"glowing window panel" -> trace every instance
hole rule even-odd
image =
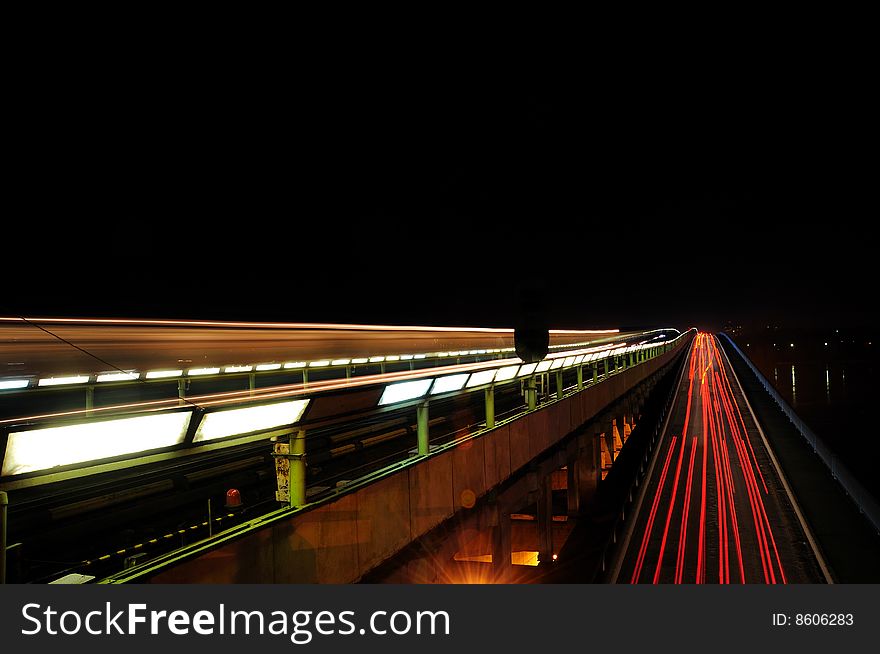
[[[574,365],[580,365],[583,361],[585,357],[585,355],[580,355],[576,357],[575,356]]]
[[[183,374],[183,370],[162,370],[160,371],[152,371],[146,373],[146,379],[158,379],[179,377]]]
[[[2,476],[20,474],[140,452],[179,444],[183,441],[191,416],[189,411],[45,428],[22,432],[10,433],[2,468]]]
[[[553,362],[552,360],[543,360],[537,364],[535,372],[538,373],[546,372],[549,369]]]
[[[402,360],[411,360],[415,357],[414,356],[410,354],[408,355],[401,355],[400,358]]]
[[[369,362],[372,363],[377,363],[384,362],[385,358],[384,356],[375,356],[369,358]]]
[[[306,362],[288,362],[283,365],[283,369],[292,369],[303,368],[306,366]]]
[[[498,382],[506,381],[512,379],[516,377],[520,367],[521,366],[516,365],[504,367],[499,369],[495,378],[495,381]]]
[[[309,367],[325,367],[329,365],[330,365],[330,360],[320,360],[316,361],[313,361],[309,363]]]
[[[400,360],[400,357],[396,355],[391,355],[393,356],[388,356],[386,357],[386,361],[391,362]]]
[[[535,566],[539,566],[539,552],[535,551],[515,551],[511,553],[511,564],[514,565]]]
[[[204,416],[196,432],[194,442],[199,442],[276,428],[294,424],[300,419],[310,400],[305,399],[280,402],[266,405],[219,411],[208,413]]]
[[[380,399],[379,404],[381,406],[418,398],[424,396],[428,391],[433,380],[431,379],[420,379],[415,381],[402,382],[386,386]]]
[[[18,389],[27,387],[30,381],[26,379],[14,379],[12,380],[0,380],[0,390]]]
[[[331,361],[331,365],[336,366],[340,366],[349,365],[351,361],[349,360],[351,359],[335,359]]]
[[[412,357],[415,359],[425,359],[427,355],[425,354],[416,354]]]
[[[218,367],[207,367],[205,368],[201,368],[191,369],[187,371],[187,376],[199,376],[219,374],[221,369]]]
[[[435,395],[443,393],[461,390],[464,386],[469,376],[467,373],[461,374],[451,375],[435,379],[434,384],[431,390],[431,395]]]
[[[257,365],[255,369],[262,372],[267,371],[277,370],[281,368],[281,364],[277,363],[273,363],[269,364],[261,364]]]
[[[363,357],[365,358],[353,358],[351,361],[352,364],[364,364],[368,363],[368,358]]]
[[[140,374],[136,372],[116,372],[114,373],[109,373],[99,374],[96,379],[97,383],[124,381],[139,380]]]
[[[575,357],[572,356],[564,358],[563,367],[568,367],[574,365],[575,361]]]
[[[551,367],[550,365],[550,370],[555,370],[560,368],[563,366],[564,360],[560,358],[553,361]]]
[[[495,377],[496,371],[495,369],[480,371],[472,374],[466,386],[470,388],[491,383]]]
[[[78,376],[73,376],[39,379],[38,386],[42,387],[62,385],[85,383],[89,381],[89,376],[77,375]]]
[[[533,374],[538,364],[536,363],[529,363],[521,366],[518,374],[519,377],[527,376]]]
[[[252,365],[236,365],[234,366],[227,366],[224,370],[224,372],[229,373],[235,373],[250,372],[254,369]]]

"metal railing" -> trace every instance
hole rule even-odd
[[[872,524],[876,530],[880,533],[880,505],[822,439],[813,432],[742,351],[727,334],[721,334],[753,372],[766,391],[805,439],[820,459],[828,468],[834,478]]]

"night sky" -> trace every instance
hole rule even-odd
[[[519,85],[497,88],[487,81],[465,88],[450,80],[416,86],[410,78],[379,84],[367,70],[347,78],[331,76],[315,87],[228,79],[121,82],[108,91],[104,80],[72,80],[59,71],[52,93],[25,96],[20,102],[2,237],[4,274],[0,305],[4,314],[159,317],[510,326],[536,315],[553,327],[657,326],[719,328],[725,321],[805,326],[876,325],[876,244],[857,227],[857,219],[877,216],[866,154],[877,150],[865,137],[869,111],[855,86],[837,89],[832,103],[815,83],[670,85],[627,79],[607,83],[585,77],[576,93]]]

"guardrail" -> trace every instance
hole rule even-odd
[[[872,524],[876,530],[880,533],[880,505],[820,437],[815,434],[780,395],[772,385],[727,334],[720,333],[745,362],[755,375],[766,391],[805,439],[841,486]]]

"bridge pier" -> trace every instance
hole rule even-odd
[[[543,565],[552,563],[553,545],[553,524],[552,475],[542,475],[538,482],[536,517],[538,536],[538,562]]]
[[[491,549],[493,573],[495,583],[503,583],[511,577],[512,531],[509,513],[500,502],[496,501],[491,507],[490,517],[491,525]]]
[[[584,514],[595,493],[597,486],[597,453],[598,441],[595,434],[592,430],[580,434],[573,442],[573,447],[568,457],[567,470],[567,502],[568,516],[573,517]]]

